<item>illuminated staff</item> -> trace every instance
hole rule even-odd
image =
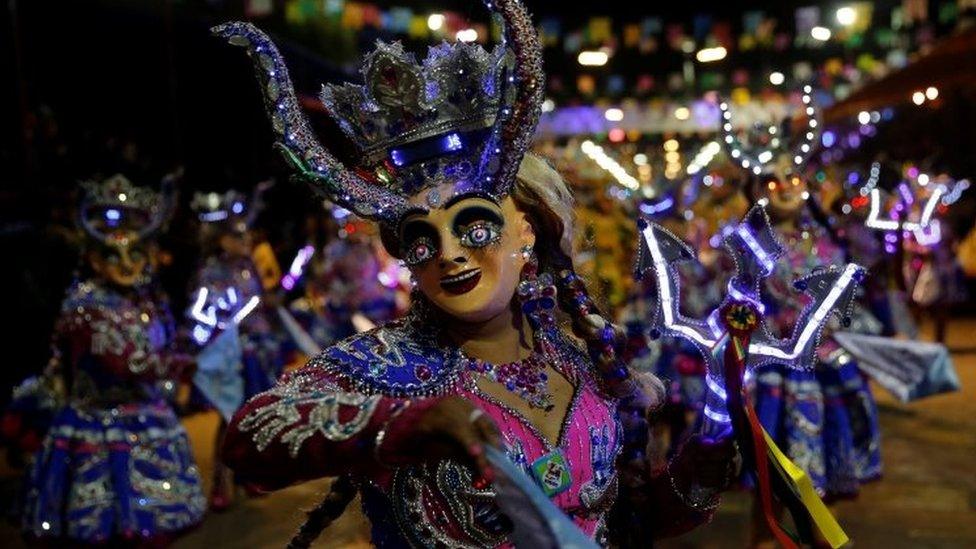
[[[781,543],[789,547],[795,546],[776,521],[771,502],[773,492],[790,511],[803,539],[812,539],[812,522],[838,547],[847,538],[826,510],[807,478],[795,477],[787,471],[799,471],[779,450],[761,427],[743,391],[744,377],[757,367],[769,363],[780,363],[792,368],[811,368],[815,362],[815,353],[824,324],[832,314],[841,312],[847,323],[856,287],[863,277],[864,268],[853,264],[819,270],[795,281],[795,287],[809,295],[811,300],[801,313],[790,337],[776,338],[761,319],[766,307],[758,297],[761,281],[771,275],[783,250],[773,233],[764,210],[757,205],[727,234],[723,243],[736,262],[736,269],[722,304],[703,319],[686,318],[680,311],[680,287],[676,264],[696,259],[693,250],[664,228],[642,220],[640,226],[642,237],[637,267],[638,276],[651,271],[655,279],[657,295],[653,335],[668,335],[686,340],[698,349],[707,363],[706,382],[709,389],[706,397],[704,433],[713,437],[728,436],[730,429],[756,477],[767,521]]]
[[[721,423],[727,416],[723,405],[725,396],[721,359],[716,353],[727,337],[727,331],[721,322],[720,311],[731,302],[749,303],[762,315],[766,308],[758,297],[761,281],[773,272],[777,258],[784,252],[774,235],[764,210],[757,206],[750,211],[742,222],[730,227],[724,239],[725,247],[735,260],[736,273],[728,284],[726,297],[722,304],[703,319],[688,318],[680,313],[680,287],[677,263],[696,259],[691,248],[664,228],[652,223],[642,223],[642,243],[637,274],[653,271],[658,295],[654,325],[657,333],[687,340],[697,348],[707,362],[709,374],[706,379],[711,395],[723,398],[706,403],[706,416]],[[847,318],[856,285],[863,276],[863,268],[850,263],[842,269],[831,267],[813,273],[796,281],[794,287],[809,294],[813,299],[802,312],[790,337],[779,339],[764,325],[752,336],[748,360],[749,369],[768,363],[781,363],[793,368],[811,367],[815,359],[815,352],[823,326],[831,313],[840,311]]]
[[[741,143],[735,134],[732,122],[732,115],[729,104],[723,100],[719,106],[721,113],[721,130],[722,142],[731,158],[743,168],[757,175],[763,174],[778,155],[777,151],[780,137],[773,137],[770,148],[761,148],[757,151],[752,150]],[[791,152],[792,164],[798,167],[804,165],[813,153],[819,134],[819,111],[812,98],[812,88],[809,84],[802,88],[802,101],[804,105],[804,112],[808,116],[807,127],[800,142]],[[773,124],[768,131],[772,134],[776,134],[779,129]]]
[[[940,206],[946,207],[958,201],[962,194],[971,184],[965,179],[949,185],[942,183],[936,184],[921,206],[921,213],[917,219],[911,219],[909,213],[915,204],[920,204],[917,188],[903,181],[896,188],[899,202],[885,219],[880,216],[885,198],[881,190],[870,179],[862,189],[860,194],[869,196],[869,214],[865,221],[866,227],[890,233],[899,230],[910,232],[918,243],[925,246],[934,245],[941,241],[941,223],[935,216]],[[924,173],[918,177],[919,186],[928,186],[928,178]],[[897,215],[901,210],[908,210],[905,215]],[[875,163],[872,167],[872,175],[875,175]]]
[[[289,291],[293,289],[297,283],[304,275],[305,269],[312,258],[314,254],[314,247],[310,244],[299,249],[289,268],[288,272],[282,277],[280,284],[282,288]]]
[[[196,322],[191,335],[198,344],[203,345],[208,342],[215,331],[226,329],[230,324],[239,325],[260,303],[260,296],[253,296],[241,306],[240,301],[236,288],[229,287],[221,294],[210,300],[210,289],[202,287],[197,290],[196,298],[190,310],[190,315]]]

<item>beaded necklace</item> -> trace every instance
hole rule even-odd
[[[530,407],[542,409],[547,411],[553,409],[552,395],[548,388],[548,376],[545,371],[547,365],[540,353],[534,352],[529,356],[520,360],[499,365],[495,365],[482,360],[470,358],[465,358],[467,369],[503,385],[506,389],[528,402]]]

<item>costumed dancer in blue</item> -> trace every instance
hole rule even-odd
[[[866,380],[853,358],[829,336],[841,326],[833,321],[827,325],[817,353],[817,364],[802,369],[774,363],[759,368],[750,382],[759,421],[789,458],[808,474],[819,494],[828,501],[857,496],[861,484],[881,476],[880,438],[876,405]],[[756,178],[759,201],[765,204],[785,250],[763,289],[764,315],[773,330],[786,334],[792,330],[805,304],[796,298],[798,292],[792,282],[811,270],[844,262],[845,254],[826,225],[815,220],[816,210],[802,170],[815,149],[818,123],[812,88],[806,85],[801,95],[806,118],[799,123],[788,118],[767,133],[790,145],[777,146],[763,141],[744,143],[733,130],[734,121],[727,103],[722,104],[724,141],[734,162]],[[753,545],[763,545],[767,534],[760,524],[758,507],[754,514]],[[861,311],[854,316],[863,318],[868,313]],[[877,326],[877,320],[865,323]]]
[[[198,471],[191,454],[186,433],[159,388],[163,381],[177,379],[193,367],[192,358],[174,351],[174,324],[164,301],[149,286],[153,249],[151,238],[164,222],[171,205],[168,195],[132,185],[123,175],[116,175],[104,181],[85,184],[85,196],[80,207],[80,222],[89,240],[85,255],[90,272],[69,289],[54,330],[52,360],[43,376],[60,380],[48,386],[64,387],[63,406],[55,414],[28,473],[23,527],[27,536],[61,544],[112,544],[159,545],[200,522],[205,509]]]
[[[275,330],[275,315],[252,255],[254,249],[250,228],[259,212],[261,195],[267,184],[260,184],[249,201],[243,193],[232,190],[225,193],[197,193],[190,205],[197,213],[201,226],[202,259],[194,281],[187,315],[192,324],[192,338],[203,350],[230,329],[237,332],[239,343],[237,351],[221,355],[223,364],[201,371],[194,379],[196,401],[201,397],[219,410],[222,417],[215,444],[219,447],[225,427],[225,421],[243,401],[272,387],[282,371],[283,363],[281,341]],[[232,474],[219,461],[215,463],[214,479],[210,500],[211,510],[222,511],[231,503]],[[223,339],[217,346],[227,347]]]

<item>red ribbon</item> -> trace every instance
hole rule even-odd
[[[743,389],[743,375],[745,370],[747,354],[752,329],[733,330],[730,326],[730,337],[724,352],[724,371],[728,400],[728,406],[736,433],[740,440],[747,438],[752,440],[743,441],[751,445],[761,507],[767,524],[780,545],[787,549],[799,549],[798,545],[783,529],[780,525],[773,507],[772,490],[767,452],[763,431],[747,394]]]

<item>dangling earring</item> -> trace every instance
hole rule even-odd
[[[556,306],[556,288],[549,273],[538,274],[539,266],[537,257],[532,246],[524,246],[521,251],[526,261],[521,273],[521,279],[517,288],[517,292],[521,305],[521,310],[525,314],[537,336],[544,336],[546,331],[555,325],[554,310]]]

